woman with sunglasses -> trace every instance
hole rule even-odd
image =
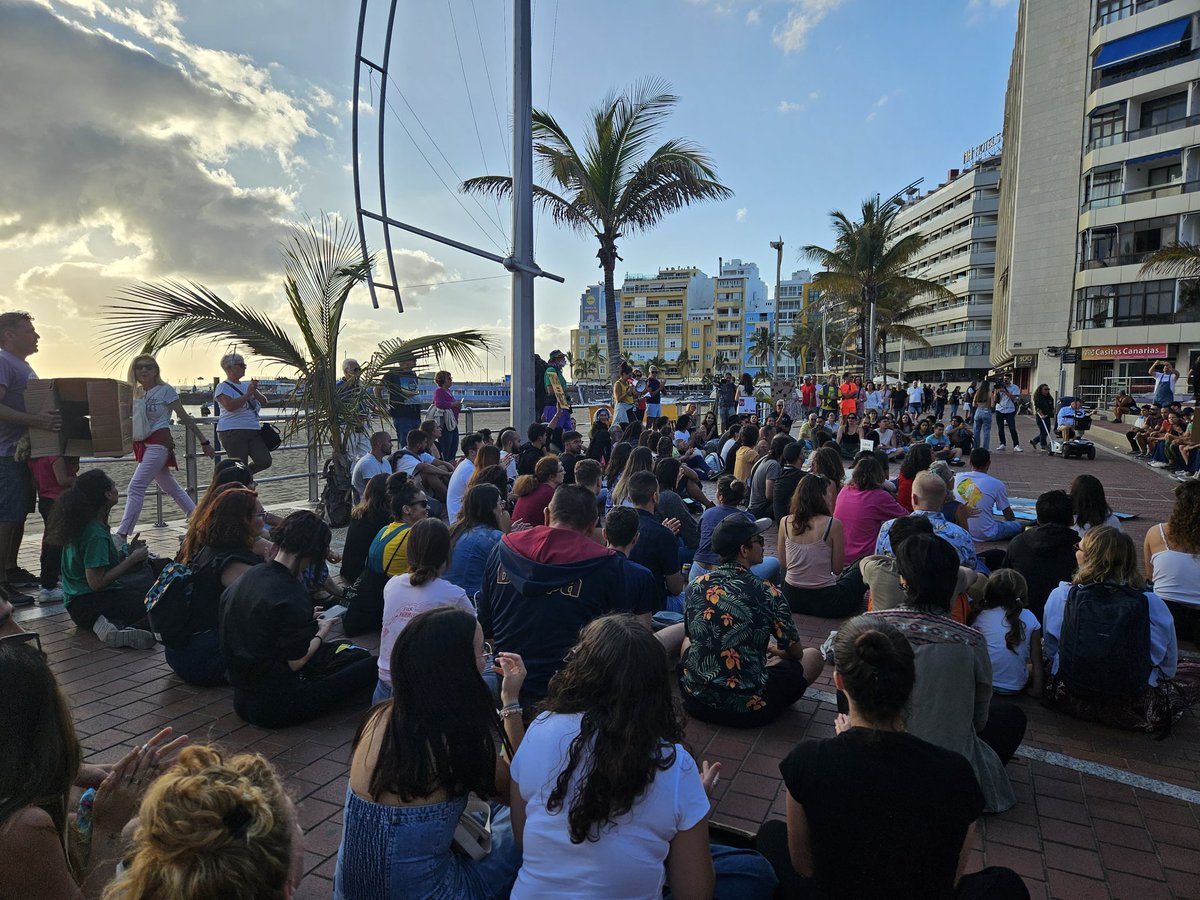
[[[1037,387],[1033,396],[1034,412],[1039,431],[1038,435],[1029,444],[1042,450],[1048,449],[1048,437],[1056,431],[1055,424],[1056,412],[1054,400],[1048,384],[1043,383]]]
[[[388,661],[393,694],[370,711],[354,739],[333,890],[335,900],[373,897],[379,900],[432,900],[436,898],[484,899],[506,897],[521,861],[505,801],[510,793],[509,762],[520,745],[525,731],[518,697],[526,674],[520,655],[502,652],[489,657],[481,629],[472,613],[452,607],[439,607],[416,614],[397,636]],[[477,856],[454,850],[456,831],[472,797],[489,802],[491,850]],[[503,707],[499,714],[483,675],[488,669],[501,675],[500,695]]]
[[[171,425],[172,414],[195,434],[202,452],[211,459],[215,455],[211,444],[197,423],[187,414],[176,390],[162,380],[158,364],[152,355],[139,355],[132,361],[127,378],[133,389],[133,427],[134,453],[138,463],[127,488],[125,509],[116,533],[122,544],[134,530],[143,507],[146,491],[151,483],[155,483],[178,504],[186,516],[192,513],[196,504],[170,473],[170,469],[177,468]]]
[[[257,379],[252,379],[244,385],[241,380],[247,370],[244,359],[240,354],[233,353],[223,356],[220,364],[227,377],[214,391],[214,400],[221,408],[217,426],[217,431],[225,452],[231,457],[240,460],[249,466],[253,473],[270,468],[273,460],[261,434],[260,410],[267,405],[267,400],[258,390]]]

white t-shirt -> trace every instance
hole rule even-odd
[[[416,468],[421,462],[421,458],[407,451],[396,457],[395,472],[403,472],[411,478],[414,474]]]
[[[462,506],[468,483],[475,470],[474,462],[468,458],[464,458],[454,469],[448,482],[446,504],[449,523],[454,523]]]
[[[1004,483],[984,472],[972,471],[955,474],[955,491],[961,501],[980,510],[982,514],[969,518],[968,529],[975,541],[988,541],[996,538],[1000,530],[999,521],[994,517],[993,509],[1004,510],[1011,506]]]
[[[143,396],[134,400],[135,407],[139,403],[144,405],[145,419],[145,430],[133,434],[134,440],[143,440],[154,432],[163,428],[170,428],[172,412],[169,405],[180,398],[177,392],[171,385],[163,383],[156,385],[145,391]],[[135,415],[135,424],[139,417]]]
[[[1173,395],[1178,376],[1178,374],[1174,372],[1168,374],[1160,371],[1155,373],[1156,391],[1165,385],[1168,385]]]
[[[996,402],[995,411],[1001,413],[1009,413],[1014,412],[1016,408],[1012,394],[1006,389],[999,390],[1000,396]]]
[[[258,430],[260,426],[258,415],[260,405],[258,401],[252,399],[239,408],[231,412],[221,407],[217,427],[218,432],[234,430]],[[214,397],[226,396],[234,400],[238,400],[245,396],[248,386],[244,384],[233,385],[227,380],[220,383],[214,392]]]
[[[1112,527],[1119,531],[1123,530],[1121,524],[1120,520],[1114,512],[1110,514],[1101,525]],[[1071,526],[1082,538],[1093,526],[1077,524]]]
[[[599,840],[571,844],[568,822],[569,802],[588,760],[582,759],[572,776],[565,807],[551,814],[545,804],[566,761],[571,741],[578,735],[583,714],[540,714],[530,726],[511,764],[511,775],[527,805],[523,842],[523,862],[510,896],[515,900],[593,897],[608,900],[644,900],[660,896],[665,880],[664,864],[672,838],[704,820],[710,808],[695,761],[682,745],[675,744],[675,760],[666,771],[659,771],[630,811],[602,830]]]
[[[1040,630],[1041,626],[1035,615],[1028,609],[1021,610],[1019,618],[1024,628],[1023,639],[1014,651],[1009,649],[1006,642],[1008,627],[1004,608],[992,608],[981,611],[972,625],[985,636],[992,664],[992,682],[995,689],[1011,693],[1020,692],[1027,686],[1031,639],[1034,631]]]
[[[914,386],[909,388],[907,392],[910,405],[911,404],[923,404],[924,392],[922,387]]]
[[[462,588],[440,578],[418,587],[412,587],[410,582],[411,572],[389,578],[383,590],[384,606],[378,663],[379,679],[390,685],[390,657],[396,641],[401,632],[416,615],[441,606],[457,607],[475,615],[475,608]]]
[[[365,492],[367,483],[373,477],[378,474],[392,474],[392,469],[390,463],[387,459],[379,460],[372,454],[368,453],[357,460],[352,471],[352,484],[360,499]]]

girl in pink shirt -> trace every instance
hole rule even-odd
[[[849,485],[838,494],[834,512],[835,517],[842,522],[844,531],[845,560],[847,564],[852,564],[873,552],[881,525],[888,520],[907,515],[908,511],[883,487],[886,476],[880,463],[872,457],[864,457],[854,467]]]

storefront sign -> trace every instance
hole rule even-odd
[[[1037,354],[1016,354],[1014,360],[1014,369],[1020,369],[1033,368],[1037,362]]]
[[[1112,345],[1088,347],[1082,348],[1082,359],[1086,361],[1149,359],[1167,357],[1169,347],[1165,344],[1155,344],[1153,345]]]

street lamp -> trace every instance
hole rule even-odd
[[[772,378],[776,375],[778,347],[778,325],[780,314],[780,304],[781,272],[784,243],[781,236],[778,240],[770,242],[770,247],[777,252],[777,266],[775,290],[775,312],[771,324],[771,330],[770,351],[768,359],[770,365]]]

